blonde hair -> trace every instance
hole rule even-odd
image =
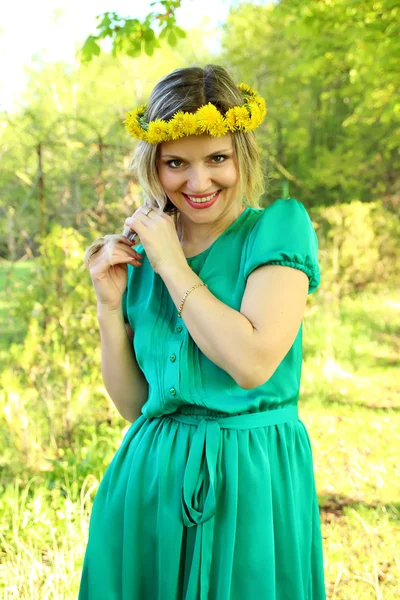
[[[211,101],[223,115],[229,108],[243,105],[241,93],[233,80],[226,70],[219,66],[209,64],[203,68],[197,67],[176,69],[157,83],[152,92],[147,105],[147,121],[172,118],[177,111],[194,112],[200,107]],[[253,131],[247,132],[238,131],[231,134],[239,175],[239,194],[246,206],[260,207],[259,200],[264,190],[263,179],[258,145]],[[177,215],[177,209],[166,196],[160,182],[157,170],[158,147],[141,140],[137,146],[130,167],[135,170],[139,182],[147,199],[147,205],[159,209],[171,215]]]

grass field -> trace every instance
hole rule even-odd
[[[334,308],[318,301],[307,310],[303,328],[304,356],[300,405],[300,417],[306,425],[311,439],[323,531],[327,590],[329,600],[394,600],[400,597],[400,429],[399,354],[400,304],[396,292],[384,290],[378,294],[364,293],[353,299],[347,298]],[[85,447],[60,460],[48,455],[49,470],[12,480],[4,467],[0,495],[0,596],[6,600],[76,600],[92,500],[105,466],[121,442],[126,422],[117,420],[119,426],[103,424],[86,431]],[[18,319],[10,320],[8,314],[14,286],[23,286],[33,275],[32,264],[24,263],[17,268],[7,281],[4,271],[0,276],[1,358],[6,358],[10,341],[22,341],[24,333]],[[88,475],[83,472],[81,454],[95,466]],[[101,463],[90,457],[101,455]],[[54,485],[54,468],[57,474],[57,485]]]

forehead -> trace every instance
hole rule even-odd
[[[228,134],[218,137],[211,136],[207,134],[203,135],[194,135],[185,137],[178,140],[170,141],[161,143],[159,147],[159,154],[161,158],[168,155],[175,156],[184,157],[188,159],[200,159],[221,151],[225,152],[233,149],[232,142],[232,137],[229,132]]]

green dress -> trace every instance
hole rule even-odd
[[[297,415],[302,361],[302,326],[292,346],[269,381],[254,389],[242,389],[227,372],[208,359],[195,344],[185,325],[184,310],[181,319],[161,277],[155,273],[144,254],[143,266],[137,269],[129,265],[128,284],[123,299],[124,316],[135,332],[134,345],[137,361],[149,384],[149,394],[140,417],[131,425],[104,476],[94,501],[78,600],[325,600],[322,539],[310,441],[306,428]],[[302,270],[309,277],[309,294],[319,286],[318,240],[307,212],[300,201],[278,199],[265,209],[249,207],[204,251],[186,260],[214,296],[234,309],[239,311],[248,275],[262,264],[284,265]]]

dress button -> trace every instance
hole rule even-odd
[[[182,330],[182,326],[178,326],[177,328],[176,326],[176,332],[180,333]]]
[[[174,387],[171,387],[169,391],[169,393],[173,396],[175,396],[176,395],[176,391]]]
[[[170,356],[170,360],[171,362],[175,362],[176,358],[176,355],[175,354],[171,354]]]

